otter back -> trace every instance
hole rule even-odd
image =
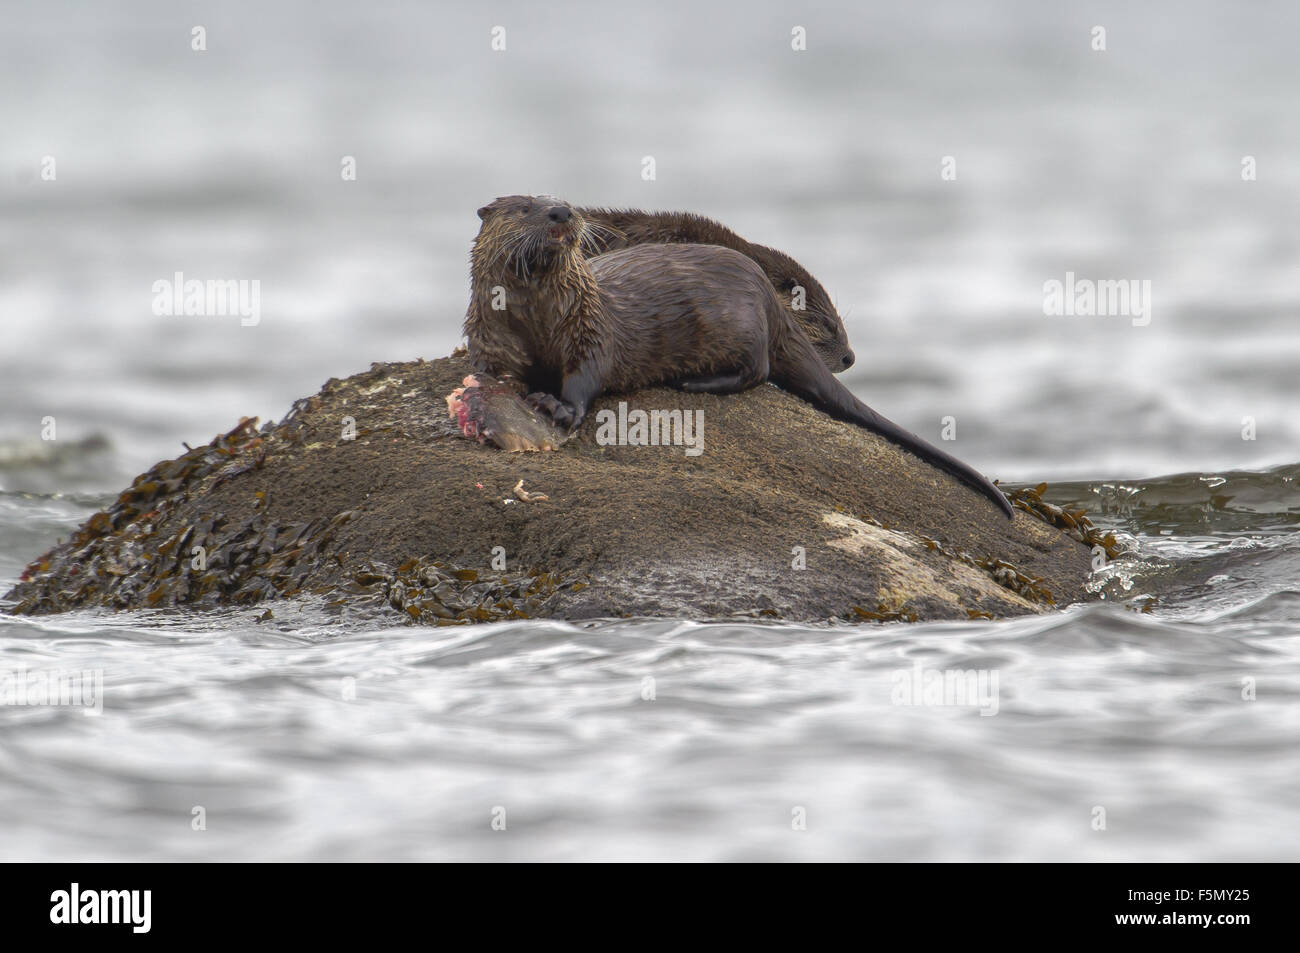
[[[649,212],[633,209],[579,208],[579,212],[592,228],[592,248],[600,254],[644,244],[699,244],[725,247],[739,252],[757,263],[774,289],[783,308],[802,329],[832,373],[838,373],[853,365],[854,358],[842,320],[824,286],[798,262],[784,252],[748,241],[717,221],[689,212]]]

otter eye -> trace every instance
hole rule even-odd
[[[522,208],[522,212],[526,214],[532,211],[532,204],[527,204]]]

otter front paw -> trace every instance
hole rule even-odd
[[[567,402],[559,401],[558,405],[552,413],[552,418],[557,426],[569,431],[573,430],[581,423],[582,417],[578,409]]]
[[[581,421],[581,416],[576,407],[552,395],[542,392],[534,392],[525,399],[528,405],[538,411],[550,416],[556,426],[570,430],[577,426]]]

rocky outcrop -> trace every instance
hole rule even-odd
[[[600,398],[578,434],[554,452],[509,453],[465,439],[447,415],[445,397],[471,369],[461,355],[437,360],[375,366],[298,402],[282,422],[257,429],[253,420],[140,476],[112,507],[92,517],[73,537],[31,564],[9,598],[12,612],[41,613],[91,605],[133,609],[251,605],[274,611],[278,599],[308,599],[337,611],[443,624],[525,617],[753,617],[800,621],[969,618],[1042,612],[1084,598],[1093,544],[1102,541],[1079,514],[1045,514],[1033,491],[1023,491],[1012,522],[981,497],[879,437],[830,418],[772,385],[725,397],[656,389]],[[688,412],[703,425],[701,447],[605,445],[603,438],[616,431],[620,403],[634,429],[637,409]]]

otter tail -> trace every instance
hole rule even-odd
[[[1014,511],[1006,496],[986,478],[971,467],[882,416],[858,399],[835,378],[801,335],[791,335],[774,350],[770,378],[774,383],[804,399],[836,419],[856,424],[881,436],[910,452],[922,460],[947,473],[991,500],[1011,519]]]

